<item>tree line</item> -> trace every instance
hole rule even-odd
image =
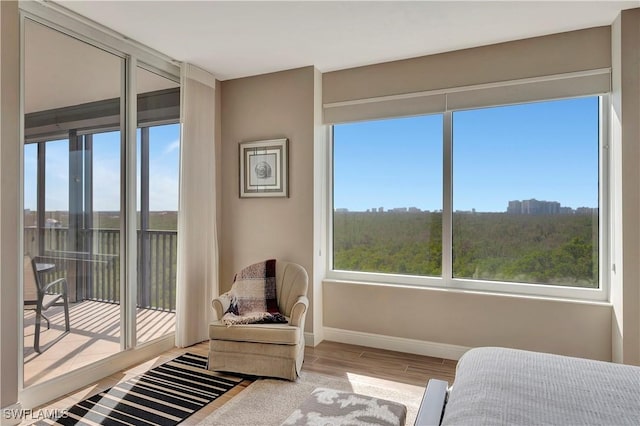
[[[594,288],[598,286],[598,220],[596,215],[513,215],[505,213],[454,213],[452,231],[453,276],[463,278],[564,285]],[[432,276],[442,276],[442,213],[432,212],[371,213],[367,212],[334,212],[334,268],[341,270]]]

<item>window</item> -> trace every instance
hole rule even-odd
[[[334,276],[396,282],[514,291],[514,283],[535,284],[540,294],[550,287],[600,289],[599,267],[601,262],[600,209],[601,162],[600,157],[600,97],[589,97],[447,112],[441,114],[333,125],[333,272]],[[372,273],[365,276],[352,273]]]
[[[176,301],[178,190],[180,125],[176,123],[138,128],[137,150],[138,168],[138,286],[137,290],[138,320],[137,338],[140,343],[173,331],[174,321],[167,321],[160,326],[149,327],[149,312],[156,311],[175,312]]]
[[[340,125],[334,127],[334,207],[333,225],[334,269],[429,276],[441,276],[442,216],[442,139],[443,117],[436,115]]]
[[[180,88],[177,82],[139,66],[137,70],[138,98],[137,161],[136,169],[137,185],[137,307],[137,323],[136,336],[139,343],[150,341],[173,331],[175,322],[177,265],[179,166],[180,144],[179,104]]]
[[[599,103],[597,97],[585,98],[453,112],[453,277],[598,288],[598,203]]]

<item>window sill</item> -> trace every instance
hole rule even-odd
[[[367,274],[367,278],[375,277],[375,279],[365,279],[355,276],[348,277],[329,274],[323,279],[323,283],[359,285],[377,287],[391,287],[400,289],[434,291],[456,294],[471,294],[524,299],[567,302],[598,306],[612,306],[605,296],[604,289],[556,288],[552,286],[521,283],[497,283],[485,281],[460,280],[456,279],[447,282],[441,278],[406,277],[411,279],[410,283],[396,280],[397,276],[389,276],[386,280],[384,275],[372,274]],[[483,287],[488,284],[503,286],[511,286],[516,287],[511,291],[502,291]],[[547,290],[550,294],[543,294],[541,290]],[[529,292],[521,291],[526,288]]]

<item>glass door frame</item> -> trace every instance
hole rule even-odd
[[[121,69],[120,113],[121,181],[120,249],[122,266],[120,270],[121,324],[120,354],[137,348],[136,329],[137,254],[136,243],[137,226],[136,219],[136,172],[137,91],[136,82],[136,71],[139,66],[176,82],[180,82],[180,68],[177,62],[167,56],[125,38],[108,29],[56,5],[33,2],[20,2],[20,43],[21,47],[20,116],[20,140],[21,144],[20,155],[20,211],[24,211],[24,149],[22,144],[25,139],[25,100],[24,96],[25,56],[25,23],[27,19],[46,26],[57,31],[124,59]],[[19,368],[18,379],[20,394],[26,389],[37,387],[40,391],[41,384],[24,388],[23,337],[19,342],[17,350],[23,368]],[[17,324],[22,335],[23,317],[21,309]],[[18,250],[24,253],[24,236],[21,236]],[[24,215],[20,215],[20,227],[24,228]],[[56,390],[47,390],[46,394],[53,395]],[[22,287],[22,271],[20,271],[20,284]],[[145,342],[144,347],[154,342]],[[26,398],[30,400],[34,397],[30,395]]]

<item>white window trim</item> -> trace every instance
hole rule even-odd
[[[328,126],[327,193],[327,234],[326,279],[336,281],[418,287],[492,293],[582,301],[608,301],[609,294],[611,262],[610,245],[609,166],[609,95],[600,93],[599,112],[599,233],[599,288],[595,289],[554,285],[452,278],[452,159],[452,115],[455,110],[449,109],[443,113],[443,215],[442,219],[443,231],[442,277],[429,277],[395,274],[334,270],[333,262],[333,126]],[[487,108],[501,105],[486,105]]]

